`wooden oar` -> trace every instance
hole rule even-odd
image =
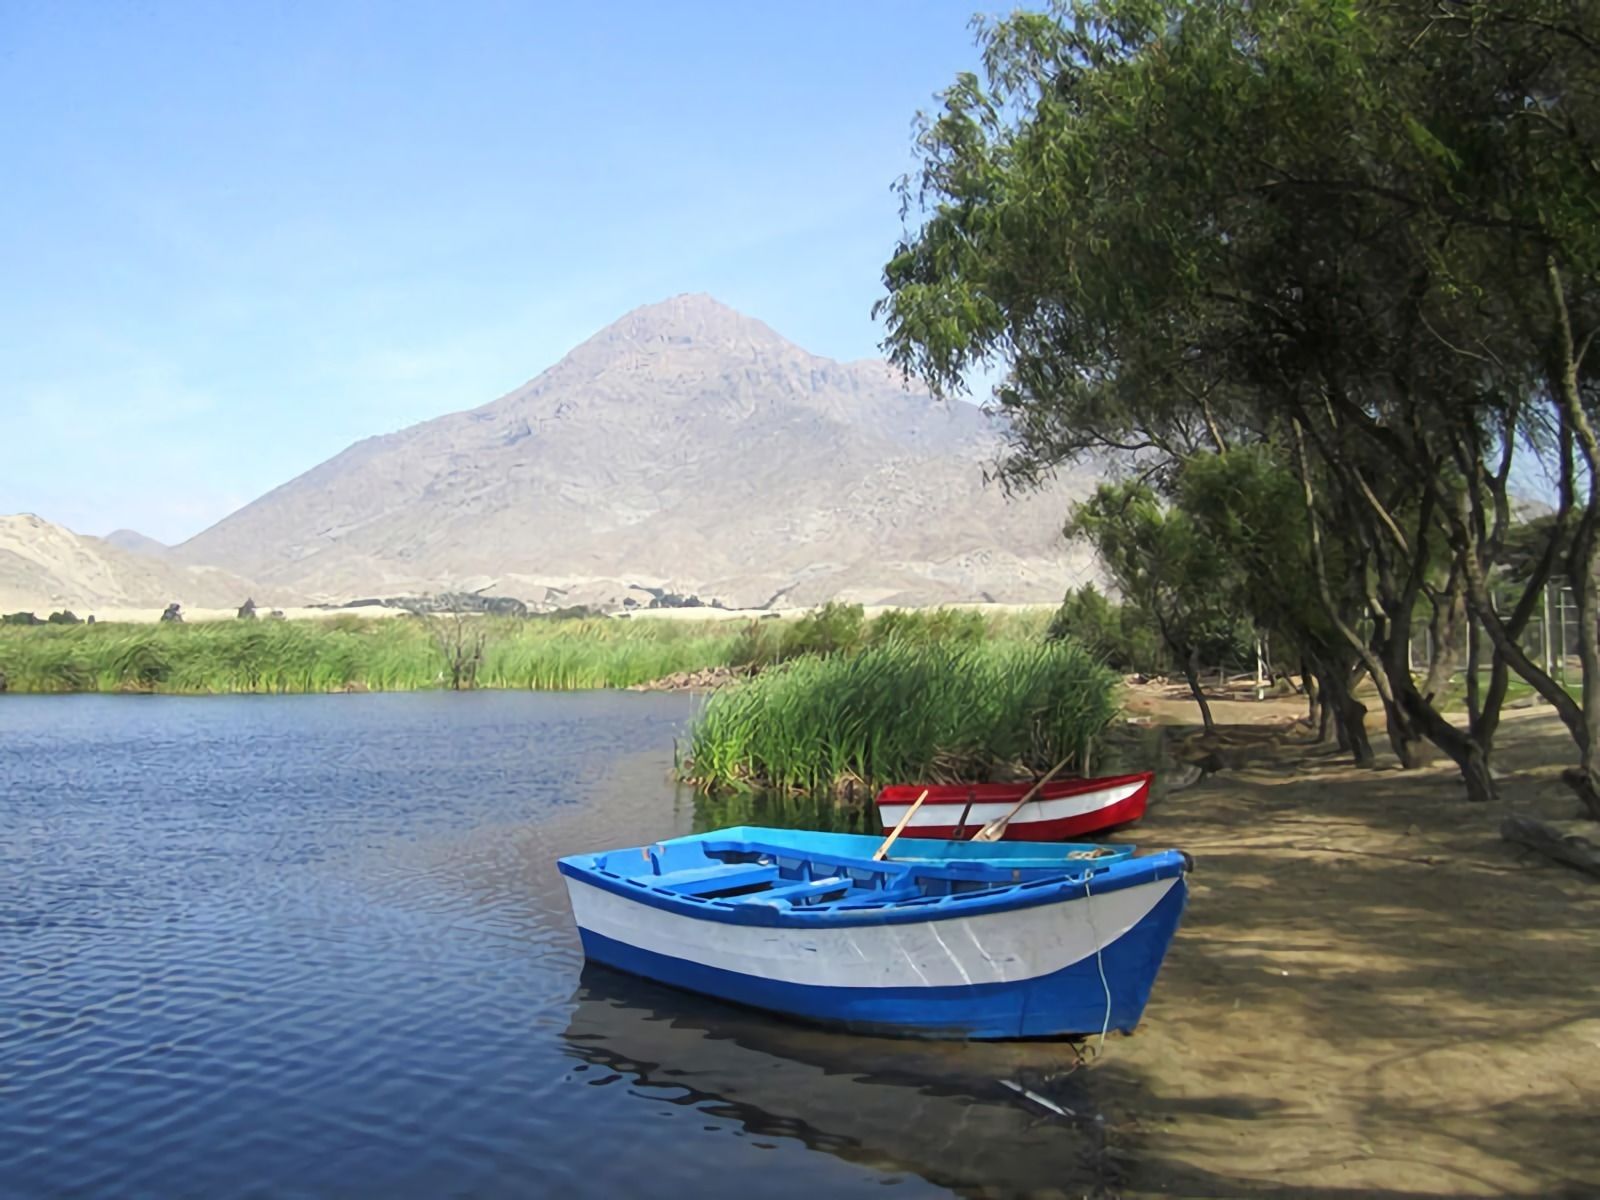
[[[910,807],[884,841],[871,857],[875,861],[883,860],[893,844],[907,826],[929,794],[929,789],[924,789],[917,799]]]
[[[1040,791],[1070,760],[1069,756],[1064,758],[1048,771],[1007,813],[986,825],[975,834],[971,840],[975,842],[992,842],[1000,840],[1003,836],[1009,823],[1027,803],[1035,797]]]

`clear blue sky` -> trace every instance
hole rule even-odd
[[[626,310],[682,291],[707,291],[817,352],[845,360],[874,354],[880,335],[868,312],[900,223],[891,182],[911,164],[911,117],[976,57],[967,23],[980,0],[847,0],[613,3],[70,3],[5,0],[0,11],[0,514],[28,510],[87,534],[128,526],[176,542],[358,439],[489,400],[531,377]]]

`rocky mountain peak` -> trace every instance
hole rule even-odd
[[[627,370],[668,368],[713,360],[757,362],[810,362],[811,356],[760,321],[739,312],[705,294],[682,294],[632,310],[575,348],[559,366],[568,364],[585,371],[617,366]]]
[[[676,295],[665,300],[636,308],[614,322],[597,336],[610,341],[628,340],[644,342],[662,340],[682,344],[701,340],[721,345],[742,338],[754,338],[789,345],[762,322],[742,314],[704,293]]]
[[[983,482],[983,463],[999,451],[1001,431],[968,404],[941,405],[880,363],[841,364],[809,353],[760,322],[703,295],[681,295],[633,310],[592,336],[543,374],[495,401],[359,444],[233,514],[175,551],[182,561],[222,565],[247,577],[325,597],[494,586],[536,600],[550,590],[611,604],[631,585],[718,597],[731,604],[809,603],[835,596],[877,601],[932,602],[988,598],[1052,600],[1086,571],[1085,555],[1059,537],[1065,497],[1060,491],[1012,504]]]

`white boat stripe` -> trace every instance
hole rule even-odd
[[[1090,813],[1121,802],[1135,794],[1145,784],[1141,781],[1087,793],[1028,802],[1012,821],[1019,824],[1059,820]],[[952,827],[959,821],[965,805],[958,804],[924,805],[912,818],[909,827]],[[974,803],[966,816],[966,827],[976,828],[1002,817],[1009,811],[1016,801]],[[879,804],[880,817],[885,828],[893,828],[909,808],[909,804]]]
[[[781,982],[830,987],[934,987],[1021,981],[1052,973],[1094,955],[1096,929],[1108,946],[1144,918],[1177,882],[1175,878],[1161,879],[1088,898],[939,921],[843,927],[838,929],[778,929],[707,921],[642,904],[569,876],[566,880],[577,925],[584,929],[637,948],[721,969]]]

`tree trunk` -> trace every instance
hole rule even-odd
[[[1490,774],[1487,754],[1478,740],[1444,718],[1412,683],[1400,694],[1400,701],[1410,722],[1434,745],[1445,752],[1460,769],[1469,800],[1476,802],[1496,800],[1499,794]]]
[[[1199,707],[1205,731],[1209,733],[1215,733],[1216,727],[1212,712],[1203,691],[1199,677],[1198,649],[1192,646],[1182,660],[1184,673],[1194,699]]]
[[[1348,747],[1355,765],[1364,768],[1376,767],[1376,755],[1365,729],[1366,706],[1352,695],[1347,695],[1344,701],[1342,723],[1348,742]]]
[[[1509,813],[1504,819],[1501,826],[1502,837],[1511,842],[1529,847],[1558,861],[1600,878],[1600,846],[1581,836],[1565,834],[1558,828],[1529,817]]]
[[[1307,722],[1310,727],[1318,730],[1326,720],[1326,709],[1319,704],[1318,684],[1309,664],[1303,660],[1300,665],[1301,689],[1307,700]],[[1324,740],[1321,735],[1319,731],[1319,740]]]
[[[1319,690],[1324,708],[1332,711],[1339,747],[1349,752],[1355,765],[1368,768],[1376,765],[1376,757],[1365,729],[1366,706],[1354,695],[1350,677],[1343,665],[1335,664],[1323,673]]]
[[[1469,718],[1469,725],[1475,730],[1479,727],[1482,708],[1479,675],[1480,666],[1478,624],[1474,616],[1470,612],[1467,619],[1466,700]]]
[[[1403,769],[1414,769],[1425,764],[1420,745],[1421,740],[1410,726],[1398,704],[1385,702],[1384,706],[1386,729],[1392,750]]]
[[[1468,738],[1464,755],[1457,760],[1467,792],[1467,799],[1472,802],[1484,803],[1498,800],[1498,790],[1489,769],[1489,764],[1480,744]]]
[[[1498,726],[1509,682],[1509,670],[1503,657],[1497,654],[1492,657],[1490,681],[1486,691],[1482,692],[1477,705],[1477,711],[1469,716],[1469,734],[1479,746],[1485,762],[1491,760],[1493,743]]]
[[[1581,700],[1586,737],[1580,745],[1580,764],[1576,771],[1567,772],[1564,776],[1576,792],[1591,817],[1600,820],[1600,638],[1597,634],[1593,574],[1595,567],[1597,541],[1591,524],[1586,522],[1579,535],[1582,544],[1574,546],[1573,558],[1577,569],[1571,573],[1571,584],[1578,613],[1578,649],[1582,667]]]
[[[1403,769],[1415,769],[1426,762],[1421,747],[1422,735],[1412,720],[1404,698],[1416,689],[1410,661],[1411,615],[1407,612],[1378,623],[1372,649],[1388,680],[1389,688],[1380,690],[1385,712],[1386,729],[1393,752]],[[1392,596],[1385,598],[1399,608],[1400,601]]]
[[[1422,693],[1430,704],[1445,690],[1453,673],[1451,666],[1452,652],[1451,645],[1466,613],[1466,583],[1458,556],[1453,562],[1449,582],[1443,593],[1430,597],[1432,616],[1428,626],[1432,649],[1428,671],[1421,687]]]
[[[1584,352],[1578,348],[1559,265],[1553,255],[1548,261],[1549,280],[1558,320],[1560,355],[1556,394],[1585,466],[1587,496],[1566,565],[1577,611],[1580,659],[1583,672],[1581,691],[1581,724],[1573,732],[1580,748],[1580,767],[1566,776],[1591,816],[1600,819],[1600,640],[1597,636],[1594,583],[1600,550],[1600,442],[1581,393],[1578,367]],[[1563,482],[1570,497],[1570,473]],[[1558,695],[1565,697],[1565,689],[1557,686]]]
[[[1329,680],[1326,667],[1319,661],[1311,670],[1311,678],[1315,691],[1315,709],[1317,716],[1317,730],[1319,744],[1336,745],[1340,750],[1349,751],[1350,743],[1338,705],[1339,690]]]

